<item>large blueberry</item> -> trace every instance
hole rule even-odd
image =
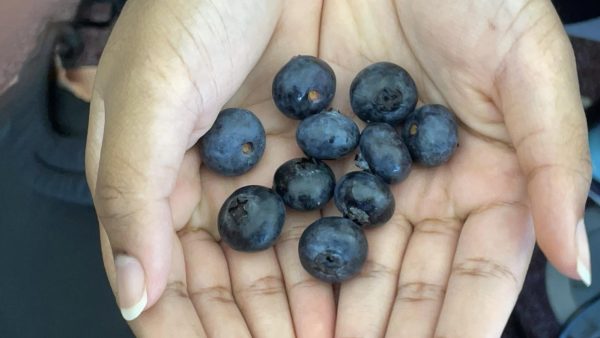
[[[279,110],[289,117],[295,119],[303,119],[311,115],[315,114],[328,107],[332,101],[335,94],[336,86],[336,80],[334,72],[326,62],[313,56],[300,55],[292,58],[275,76],[272,87],[272,96],[275,104]]]
[[[330,200],[333,195],[335,184],[335,177],[332,171],[327,164],[316,159],[297,158],[287,161],[278,168],[274,176],[274,189],[282,198],[285,204],[291,208],[298,210],[313,210],[321,208]]]
[[[458,137],[457,124],[453,113],[444,106],[436,104],[422,106],[409,115],[404,123],[402,134],[410,153],[415,161],[427,166],[437,166],[447,161],[454,152],[458,144]]]
[[[301,264],[311,275],[323,281],[331,283],[340,283],[356,275],[361,269],[366,259],[368,248],[367,240],[362,229],[351,221],[340,217],[326,217],[318,220],[307,227],[301,236],[298,248]]]
[[[221,207],[218,217],[218,229],[222,240],[235,250],[250,252],[263,250],[273,245],[280,235],[285,219],[285,206],[281,198],[270,189],[262,186],[251,185],[240,188],[231,194]]]
[[[359,145],[360,153],[358,154],[356,164],[362,169],[368,170],[380,177],[387,183],[395,183],[404,180],[408,175],[412,166],[412,161],[408,150],[401,137],[393,127],[386,123],[371,123],[362,132]]]
[[[264,153],[266,141],[265,131],[259,119],[251,112],[247,110],[239,108],[229,108],[220,112],[212,127],[201,139],[200,145],[201,151],[202,163],[218,173],[227,176],[236,176],[246,173],[256,165]]]
[[[350,119],[336,110],[330,110],[318,113],[303,120],[299,125],[296,131],[296,139],[299,146],[307,156],[319,159],[337,159],[346,155],[353,151],[358,144],[360,135],[359,127]]]
[[[402,121],[416,106],[418,96],[415,84],[408,72],[398,65],[388,62],[380,62],[368,66],[358,73],[351,84],[350,91],[351,106],[357,116],[366,122],[384,122],[396,125]]]
[[[395,200],[388,185],[380,178],[370,173],[357,171],[348,173],[340,179],[335,189],[334,198],[336,206],[345,217],[366,228],[371,228],[381,225],[389,220],[392,216],[395,210]]]

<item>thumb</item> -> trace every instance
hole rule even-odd
[[[114,270],[107,268],[123,317],[132,321],[160,298],[165,288],[171,264],[173,217],[169,202],[185,153],[211,125],[219,110],[241,84],[259,58],[269,40],[277,19],[276,6],[270,6],[266,0],[251,4],[240,0],[227,2],[197,1],[156,2],[130,1],[124,9],[113,31],[99,66],[91,106],[86,163],[86,171],[99,220],[106,232],[112,255],[106,254],[104,258],[114,257]],[[214,25],[226,14],[238,19],[229,25]],[[249,30],[245,24],[255,18],[259,18]],[[238,62],[227,62],[240,55],[244,55]],[[105,262],[105,266],[112,266],[112,262]]]
[[[591,169],[585,116],[581,103],[572,47],[555,13],[549,13],[517,41],[504,60],[497,78],[502,111],[522,169],[527,178],[528,190],[538,244],[549,260],[557,269],[572,278],[580,279],[587,285],[591,285],[591,270],[589,246],[583,219],[584,209],[591,178]]]

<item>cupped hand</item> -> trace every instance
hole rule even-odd
[[[147,2],[129,0],[100,63],[92,105],[87,157],[88,178],[100,220],[105,265],[120,306],[128,318],[146,310],[130,324],[137,335],[162,336],[177,332],[177,336],[336,337],[475,337],[499,336],[521,287],[536,237],[551,262],[570,277],[589,274],[589,251],[581,219],[590,177],[585,121],[579,98],[572,52],[557,15],[548,1],[374,1],[233,1],[227,2],[193,1]],[[421,103],[442,103],[453,109],[460,120],[459,149],[447,164],[437,168],[415,167],[406,181],[392,187],[396,197],[396,215],[383,227],[367,231],[370,252],[361,274],[341,286],[337,307],[331,287],[310,277],[299,264],[296,245],[303,228],[319,217],[337,212],[331,206],[319,213],[288,212],[283,234],[275,248],[252,254],[238,253],[219,243],[215,220],[221,203],[235,188],[250,184],[271,186],[273,171],[287,159],[302,156],[294,138],[297,122],[284,117],[273,105],[270,92],[273,76],[284,63],[297,54],[317,55],[327,61],[337,74],[338,90],[332,105],[359,122],[349,108],[348,89],[354,75],[367,64],[388,60],[405,67],[417,82]],[[267,132],[267,147],[262,161],[248,175],[225,179],[202,166],[195,146],[223,106],[245,107],[257,113]],[[354,168],[351,158],[331,163],[337,177]],[[148,301],[134,307],[145,294]]]

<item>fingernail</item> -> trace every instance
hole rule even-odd
[[[118,304],[122,315],[125,320],[130,321],[136,319],[143,311],[147,303],[147,297],[144,273],[143,269],[139,261],[133,257],[125,255],[117,255],[115,261],[117,280],[117,294]]]
[[[582,219],[577,223],[576,230],[576,234],[577,262],[577,271],[582,281],[588,288],[591,284],[591,267],[589,245],[584,221]]]

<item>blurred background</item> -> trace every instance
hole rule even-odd
[[[100,254],[97,221],[84,173],[84,152],[91,85],[102,49],[126,0],[1,0],[0,5],[0,272],[0,337],[132,337],[132,333],[121,318],[105,275]],[[576,56],[582,97],[588,120],[594,179],[586,209],[586,221],[592,256],[593,285],[589,288],[562,276],[548,264],[539,250],[535,250],[524,287],[503,335],[507,338],[600,338],[600,0],[577,1],[553,1],[571,38]]]

